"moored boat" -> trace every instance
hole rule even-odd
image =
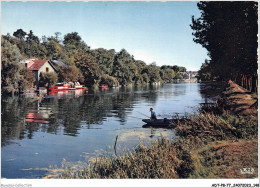
[[[85,85],[82,85],[78,82],[72,83],[72,82],[70,83],[57,83],[55,86],[51,87],[48,88],[48,91],[53,92],[63,91],[68,90],[85,89],[86,89]]]
[[[169,119],[165,118],[163,119],[143,119],[141,120],[147,124],[143,125],[143,128],[149,127],[162,128],[174,128],[178,125],[178,121],[182,122],[187,120],[183,118],[181,119]]]

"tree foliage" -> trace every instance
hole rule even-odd
[[[22,55],[21,55],[19,50],[16,45],[11,44],[11,43],[3,38],[2,37],[1,44],[1,80],[2,92],[7,93],[11,93],[13,94],[24,90],[26,85],[24,82],[25,82],[23,73],[22,73],[25,68],[18,62],[22,59]]]
[[[82,72],[74,65],[72,66],[66,66],[58,67],[58,78],[59,82],[78,82],[78,81],[82,83],[84,82],[84,78]]]
[[[17,31],[13,33],[13,37],[14,36],[21,41],[22,39],[23,41],[26,35],[26,31],[25,33],[22,29],[18,29]]]
[[[42,72],[40,73],[39,86],[50,87],[56,84],[58,80],[58,77],[56,73],[50,72]]]
[[[237,81],[241,80],[242,75],[256,79],[257,75],[257,39],[258,27],[257,23],[258,13],[258,3],[251,1],[244,1],[240,2],[199,2],[197,5],[202,15],[198,18],[192,17],[192,22],[191,27],[193,30],[194,42],[201,44],[206,49],[211,60],[201,68],[205,70],[199,72],[205,74],[205,71],[210,71],[210,77],[219,80],[226,80],[231,79]]]

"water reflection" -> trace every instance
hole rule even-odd
[[[32,138],[34,131],[45,131],[49,133],[57,134],[60,126],[64,127],[64,134],[66,135],[75,136],[79,134],[78,132],[81,127],[81,121],[88,125],[95,124],[101,124],[105,121],[107,117],[116,117],[119,122],[123,125],[125,124],[127,115],[133,108],[136,99],[141,98],[150,103],[154,104],[158,96],[158,92],[154,92],[157,88],[147,86],[140,88],[116,88],[114,89],[102,88],[98,90],[87,91],[85,90],[65,91],[58,92],[47,95],[42,98],[38,99],[22,97],[13,97],[2,98],[2,146],[6,145],[10,139],[23,139],[26,134],[28,138]],[[88,128],[92,128],[89,125]]]

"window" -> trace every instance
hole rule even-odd
[[[49,68],[47,66],[46,68],[46,72],[49,72]]]

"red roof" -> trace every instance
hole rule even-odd
[[[34,63],[27,69],[32,70],[40,70],[40,68],[49,60],[34,60]]]

